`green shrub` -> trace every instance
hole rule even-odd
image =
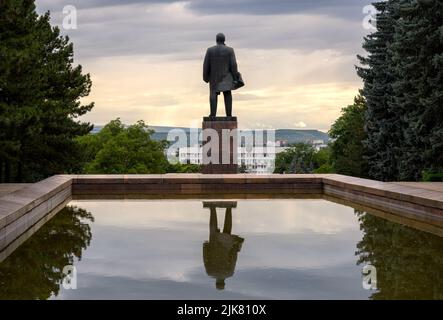
[[[443,172],[438,173],[434,173],[426,172],[426,171],[422,173],[422,181],[427,182],[443,182]]]

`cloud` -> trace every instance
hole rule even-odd
[[[343,20],[335,15],[329,15],[327,8],[314,12],[285,11],[278,14],[257,15],[251,14],[228,11],[224,14],[205,15],[195,7],[200,2],[172,2],[160,3],[156,1],[141,2],[132,0],[129,5],[118,5],[112,1],[102,8],[78,6],[78,29],[67,32],[75,43],[82,46],[75,52],[81,57],[94,57],[131,55],[162,54],[181,59],[198,59],[205,48],[214,43],[215,34],[220,31],[226,34],[228,43],[240,48],[257,49],[295,49],[307,51],[329,48],[354,53],[360,45],[361,39],[365,32],[360,22]],[[51,8],[55,9],[53,13],[53,23],[60,25],[63,18],[63,1],[57,6],[45,0],[41,0],[37,2],[41,11]],[[353,15],[361,20],[364,16],[357,10]],[[96,5],[108,3],[106,1],[96,1]],[[256,7],[263,5],[268,2],[260,1]],[[209,5],[213,1],[204,1]]]
[[[116,6],[126,6],[136,4],[162,4],[178,2],[177,0],[123,0],[125,1],[117,0],[37,0],[37,3],[40,8],[44,8],[44,10],[59,11],[66,5],[71,5],[75,7],[79,10],[83,9],[96,8],[100,8]]]
[[[363,7],[370,3],[365,0],[311,0],[213,0],[209,1],[205,0],[192,0],[187,2],[190,9],[199,12],[209,14],[232,14],[230,13],[249,15],[262,15],[295,14],[317,14],[332,15],[350,19],[356,19],[356,13],[361,13]]]
[[[260,96],[259,94],[249,93],[239,93],[235,92],[234,95],[235,100],[238,101],[251,101],[268,99],[268,97],[264,96]]]
[[[294,123],[294,127],[297,128],[306,128],[307,126],[303,121],[299,121],[299,122]]]
[[[76,63],[82,64],[85,71],[92,73],[93,91],[88,99],[97,102],[94,110],[83,118],[96,123],[104,123],[119,116],[128,122],[144,119],[152,125],[188,125],[208,112],[208,90],[201,78],[202,61],[206,48],[214,44],[216,32],[224,32],[227,37],[227,44],[234,47],[246,86],[234,94],[234,112],[242,118],[242,127],[254,127],[258,122],[275,127],[293,127],[294,122],[303,122],[313,128],[327,130],[342,108],[351,102],[361,83],[355,74],[356,54],[362,53],[361,42],[366,33],[361,24],[363,17],[362,8],[366,1],[359,0],[311,1],[281,0],[239,0],[211,1],[191,0],[187,1],[137,0],[122,1],[112,0],[71,1],[67,0],[37,0],[39,13],[51,9],[52,24],[60,26],[63,19],[63,6],[69,4],[77,7],[78,29],[61,31],[69,36],[74,45]]]
[[[240,68],[246,82],[246,87],[234,92],[234,114],[240,118],[239,126],[243,128],[255,128],[261,123],[274,128],[294,128],[294,122],[304,122],[309,129],[317,129],[328,130],[330,125],[340,113],[340,109],[352,102],[359,87],[359,81],[353,70],[352,58],[343,56],[328,50],[305,54],[281,50],[261,50],[253,52],[238,50],[237,54]],[[208,88],[201,78],[201,60],[179,61],[169,60],[160,55],[152,55],[148,58],[142,56],[120,57],[111,57],[93,60],[86,63],[85,70],[92,73],[93,89],[88,101],[96,101],[96,107],[83,118],[100,125],[119,116],[125,123],[132,123],[143,118],[148,124],[194,127],[201,125],[202,116],[209,113]],[[219,114],[224,114],[223,98],[219,97]],[[262,61],[271,61],[274,57],[280,57],[271,64],[262,64]]]
[[[369,4],[370,2],[366,0],[318,0],[314,1],[310,0],[209,0],[127,0],[123,1],[119,0],[38,0],[39,7],[46,9],[44,10],[60,11],[63,6],[68,5],[73,5],[80,10],[94,8],[100,9],[109,7],[137,5],[169,4],[178,3],[185,4],[187,8],[197,14],[218,15],[234,14],[239,15],[258,15],[303,14],[314,14],[331,15],[347,19],[356,19],[358,14],[361,14],[364,6]]]

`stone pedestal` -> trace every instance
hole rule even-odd
[[[202,174],[234,174],[238,172],[237,155],[237,117],[205,117],[202,124],[203,134],[203,154],[202,158],[203,162],[202,169]]]

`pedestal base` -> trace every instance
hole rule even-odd
[[[237,122],[237,117],[213,117],[207,116],[209,117],[204,117],[203,120],[205,122],[212,122],[210,121],[217,122],[224,122],[228,121]]]
[[[234,174],[238,172],[237,155],[237,117],[204,117],[202,126],[203,132],[203,163],[201,172],[204,174]]]

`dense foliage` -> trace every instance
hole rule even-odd
[[[367,135],[365,146],[367,152],[370,177],[380,180],[420,180],[424,171],[432,173],[443,172],[443,2],[436,0],[390,0],[385,2],[373,3],[379,11],[377,18],[377,31],[365,38],[363,47],[369,55],[359,58],[363,66],[358,68],[358,73],[364,81],[363,95],[367,103],[367,110],[365,116],[365,128]]]
[[[73,47],[68,38],[61,36],[58,27],[51,27],[49,12],[42,16],[36,15],[34,0],[2,0],[0,4],[0,169],[0,182],[25,181],[35,181],[57,173],[71,172],[77,170],[80,150],[74,138],[88,133],[92,127],[87,123],[81,123],[75,119],[93,109],[93,104],[82,105],[79,99],[88,95],[91,87],[90,75],[83,75],[81,66],[73,66]]]
[[[364,100],[361,96],[357,96],[354,101],[354,104],[342,109],[342,114],[335,122],[330,129],[329,134],[333,141],[330,145],[331,153],[331,161],[336,173],[360,177],[366,177],[367,173],[367,162],[365,158],[365,150],[362,141],[366,140],[366,134],[364,130],[364,117],[366,110],[366,105]]]
[[[69,206],[61,211],[52,219],[43,226],[5,260],[0,265],[0,300],[13,299],[44,300],[58,295],[62,281],[66,276],[63,272],[64,267],[81,260],[83,252],[90,244],[92,238],[91,225],[94,219],[91,213],[77,207]]]
[[[282,152],[277,154],[275,164],[275,168],[274,173],[287,173],[285,174],[294,173],[312,173],[316,172],[321,173],[325,173],[332,172],[332,168],[329,162],[330,157],[330,153],[329,149],[324,149],[317,151],[309,144],[299,143],[294,145]]]
[[[371,214],[356,211],[359,220],[363,236],[357,247],[358,265],[373,265],[377,271],[377,290],[372,294],[371,299],[378,300],[397,300],[434,299],[439,300],[443,299],[443,238],[437,235],[417,230],[398,223],[381,218]]]
[[[119,118],[108,123],[99,133],[86,135],[78,138],[78,142],[83,152],[82,164],[83,164],[82,172],[94,174],[157,174],[171,172],[198,172],[200,167],[191,165],[171,164],[167,161],[165,154],[166,142],[161,142],[153,140],[151,136],[153,132],[143,121],[139,121],[135,124],[127,126],[123,125]]]

